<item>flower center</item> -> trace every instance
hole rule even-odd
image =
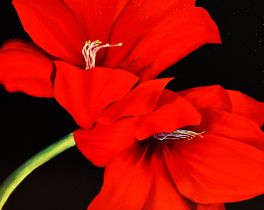
[[[206,132],[204,131],[198,133],[193,131],[185,130],[177,130],[175,131],[170,133],[164,132],[153,135],[153,139],[154,138],[161,141],[166,140],[177,140],[184,139],[191,140],[197,137],[203,138],[202,134]]]
[[[102,45],[101,46],[102,42],[98,40],[92,42],[89,40],[87,41],[86,41],[84,46],[82,50],[82,53],[84,57],[86,65],[85,70],[86,70],[90,69],[95,68],[95,64],[96,54],[101,48],[116,47],[122,46],[124,44],[120,43],[111,45],[109,43]]]

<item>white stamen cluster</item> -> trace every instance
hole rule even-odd
[[[200,134],[203,134],[205,131],[198,133],[193,131],[185,130],[177,130],[175,131],[170,133],[164,132],[153,135],[152,137],[156,139],[161,141],[166,140],[175,140],[184,139],[191,140],[198,136],[198,137],[202,138],[204,137]]]
[[[84,57],[86,65],[85,70],[91,69],[96,67],[95,66],[96,54],[101,48],[114,47],[122,46],[122,43],[118,43],[118,44],[111,45],[107,43],[107,44],[102,45],[101,46],[102,42],[98,40],[92,42],[89,40],[90,41],[86,41],[84,46],[82,50],[82,53]]]

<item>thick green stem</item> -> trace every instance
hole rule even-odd
[[[1,210],[11,194],[22,181],[32,172],[40,166],[47,162],[51,159],[56,156],[75,145],[74,139],[73,138],[73,134],[71,133],[60,140],[41,151],[28,160],[19,167],[1,184],[0,189],[0,210]]]

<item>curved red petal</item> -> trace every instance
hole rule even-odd
[[[119,155],[114,159],[110,163],[105,169],[105,173],[103,186],[100,193],[97,195],[88,208],[88,210],[113,210],[117,209],[136,210],[141,210],[148,195],[152,182],[152,178],[153,174],[152,170],[151,165],[146,162],[144,154],[146,149],[137,145],[135,145],[128,149]]]
[[[197,204],[197,206],[196,210],[225,210],[225,208],[224,204]]]
[[[103,0],[105,1],[97,0],[63,0],[71,9],[75,16],[81,24],[82,27],[85,32],[87,37],[91,40],[99,40],[103,42],[108,42],[108,37],[110,33],[112,25],[121,12],[127,4],[128,0]]]
[[[195,205],[195,204],[184,197],[178,192],[177,188],[174,183],[169,174],[165,164],[164,163],[162,158],[159,153],[153,152],[150,162],[152,169],[152,177],[148,177],[152,180],[152,184],[149,193],[142,210],[167,210],[171,209],[184,210],[193,210]]]
[[[232,112],[232,105],[227,92],[224,88],[218,85],[212,85],[214,86],[209,86],[193,88],[179,92],[179,94],[187,100],[191,102],[193,105],[199,109],[219,109]]]
[[[123,13],[121,13],[115,24],[110,37],[110,42],[124,42],[123,47],[118,49],[109,49],[106,58],[105,65],[111,67],[121,67],[130,71],[140,76],[143,80],[152,79],[167,68],[175,63],[202,45],[208,43],[219,43],[220,39],[217,27],[208,14],[204,9],[194,7],[193,1],[174,1],[170,0],[164,1],[154,1],[148,0],[141,3],[137,1],[131,1]]]
[[[231,202],[239,201],[251,198],[260,194],[264,193],[264,153],[257,149],[246,144],[226,138],[212,135],[207,135],[205,134],[202,140],[195,139],[192,141],[179,141],[173,144],[169,144],[164,151],[168,168],[172,177],[180,192],[190,199],[196,202],[205,204]]]
[[[135,135],[135,124],[136,118],[127,118],[122,120],[121,120],[112,125],[106,125],[96,124],[91,130],[86,130],[82,129],[75,131],[74,136],[75,141],[79,149],[87,159],[97,166],[101,167],[107,165],[111,159],[115,156],[122,150],[126,148],[132,144],[136,142]]]
[[[82,48],[85,42],[86,38],[80,27],[80,26],[72,12],[68,7],[63,1],[53,0],[45,1],[47,0],[12,0],[13,3],[21,21],[24,28],[29,34],[35,43],[45,50],[49,53],[57,57],[74,64],[79,64],[79,65],[84,63],[82,56]]]
[[[173,91],[168,89],[164,89],[164,92],[163,90],[162,94],[159,99],[156,109],[157,109],[163,106],[164,105],[174,102],[180,95],[177,93]]]
[[[150,136],[162,132],[172,132],[179,128],[187,126],[195,125],[199,124],[201,120],[201,116],[199,112],[187,101],[182,98],[183,97],[178,97],[174,102],[165,105],[157,110],[146,115],[141,117],[137,125],[137,129],[136,134],[137,139],[141,140],[145,139]]]
[[[259,128],[257,124],[250,120],[242,116],[236,114],[232,114],[221,110],[205,110],[201,112],[202,116],[202,123],[199,128],[207,133],[213,134],[218,136],[222,136],[227,138],[231,138],[238,141],[243,142],[264,151],[264,132]]]
[[[115,121],[122,117],[129,116],[138,116],[143,115],[150,112],[155,108],[162,93],[165,87],[172,78],[166,78],[164,79],[160,79],[147,81],[138,85],[137,87],[124,97],[118,101],[107,108],[100,117],[99,122],[107,124]]]
[[[232,112],[235,113],[242,115],[250,119],[251,119],[257,123],[261,126],[264,124],[264,102],[260,102],[255,100],[252,98],[238,91],[229,90],[226,92],[228,92],[232,105]]]
[[[111,103],[126,95],[138,80],[138,78],[126,71],[103,68],[97,68],[86,71],[66,63],[58,61],[55,62],[57,69],[54,87],[54,92],[56,100],[70,113],[82,128],[90,128],[103,110]]]
[[[53,97],[53,90],[51,80],[52,68],[53,70],[52,62],[43,54],[39,50],[29,43],[19,40],[12,40],[5,43],[0,51],[0,83],[4,85],[7,90],[13,92],[23,92],[33,96],[40,97]]]

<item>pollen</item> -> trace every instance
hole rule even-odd
[[[113,44],[108,44],[110,43],[104,44],[102,46],[102,42],[99,40],[93,41],[93,42],[90,40],[86,41],[82,49],[82,53],[84,57],[86,65],[85,70],[86,70],[90,69],[95,68],[96,57],[96,53],[101,49],[104,48],[115,47],[119,47],[123,45],[123,43]]]
[[[177,130],[175,131],[170,133],[164,132],[153,135],[152,137],[156,139],[161,141],[166,140],[175,140],[186,139],[190,141],[196,137],[203,138],[203,135],[201,134],[205,133],[205,131],[199,132],[200,133],[196,132],[187,130]]]

